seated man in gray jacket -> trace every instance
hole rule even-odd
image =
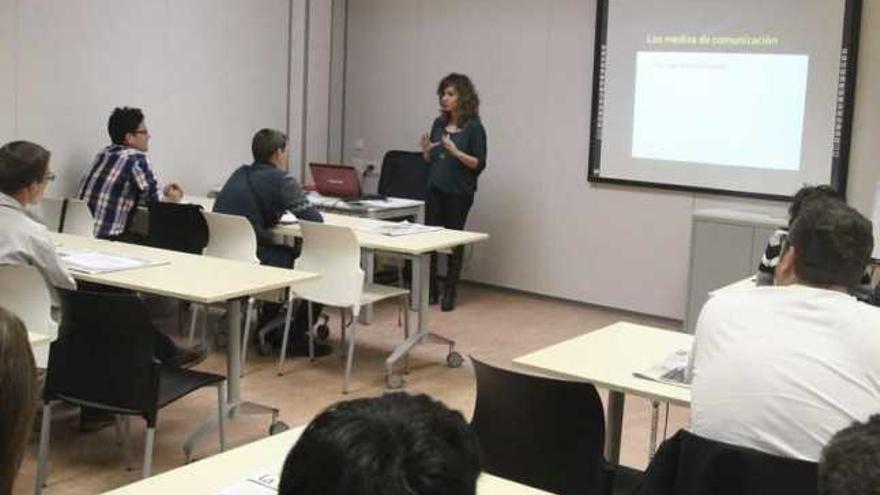
[[[293,247],[275,244],[269,231],[286,211],[292,212],[298,219],[316,222],[322,222],[321,215],[309,202],[303,190],[293,177],[287,173],[287,136],[279,130],[263,129],[254,134],[252,144],[253,164],[240,166],[227,180],[216,199],[213,211],[247,217],[256,232],[258,247],[257,255],[263,265],[291,268],[298,253]]]
[[[323,218],[316,208],[310,204],[303,190],[294,178],[286,172],[288,159],[287,148],[287,136],[279,130],[263,129],[254,134],[252,142],[253,163],[240,166],[227,180],[217,197],[213,208],[214,212],[243,216],[247,218],[253,227],[257,238],[257,256],[262,264],[291,269],[299,252],[295,247],[276,244],[270,231],[286,211],[291,211],[299,220],[322,222]],[[305,304],[300,306],[295,318],[291,352],[295,355],[305,354],[307,347],[305,336],[307,313]],[[260,320],[265,321],[276,313],[280,306],[263,304],[265,309]],[[330,353],[327,346],[315,346],[316,356]],[[313,305],[313,315],[320,315],[321,305]]]

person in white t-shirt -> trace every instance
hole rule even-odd
[[[774,286],[751,288],[719,294],[707,302],[698,319],[690,366],[692,382],[691,432],[718,441],[752,448],[775,455],[817,462],[823,447],[838,430],[880,411],[880,309],[858,301],[846,292],[860,280],[873,248],[871,222],[838,199],[825,199],[810,203],[790,229],[789,242],[776,269]]]

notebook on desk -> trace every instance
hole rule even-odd
[[[352,166],[331,164],[309,163],[316,190],[323,196],[340,198],[347,202],[356,202],[366,200],[378,200],[385,199],[383,195],[373,194],[363,194],[361,188],[357,169]]]

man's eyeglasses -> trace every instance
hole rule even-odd
[[[131,133],[136,134],[149,134],[149,131],[145,129],[141,129],[139,130],[131,131]]]
[[[51,182],[55,180],[56,179],[56,175],[55,174],[51,172],[47,172],[47,173],[44,177],[43,182]]]

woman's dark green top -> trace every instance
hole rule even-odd
[[[429,157],[430,168],[428,178],[428,187],[436,189],[448,194],[465,195],[474,194],[477,188],[477,178],[486,166],[487,147],[486,142],[486,132],[479,118],[470,118],[457,132],[451,133],[446,132],[446,122],[442,116],[434,120],[430,134],[430,142],[441,143],[431,150]],[[469,168],[446,150],[440,139],[447,133],[459,150],[478,159],[478,163],[476,169]]]

